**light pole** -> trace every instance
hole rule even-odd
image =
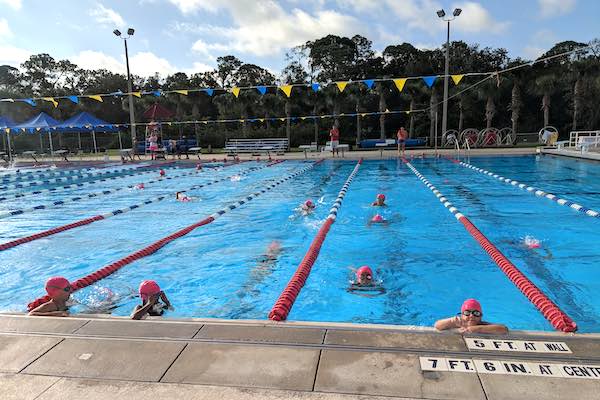
[[[134,29],[130,27],[127,31],[127,37],[122,37],[120,32],[117,28],[113,32],[116,36],[121,38],[124,42],[126,60],[127,76],[128,99],[129,103],[130,122],[131,134],[132,148],[135,153],[136,145],[136,134],[135,117],[133,100],[132,89],[132,85],[129,64],[128,54],[127,39],[134,35]]]
[[[445,56],[445,76],[444,83],[443,106],[442,127],[441,131],[442,135],[446,132],[447,126],[447,119],[448,97],[448,88],[449,66],[449,50],[450,28],[450,22],[460,15],[462,11],[460,8],[456,8],[453,12],[452,17],[446,19],[446,12],[442,9],[436,12],[439,18],[440,18],[447,22],[447,36]]]

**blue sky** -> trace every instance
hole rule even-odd
[[[190,73],[212,69],[218,56],[232,54],[244,61],[262,65],[277,74],[286,64],[285,53],[290,47],[328,34],[347,35],[361,34],[372,40],[377,51],[382,51],[387,45],[408,42],[422,48],[435,48],[445,40],[445,26],[434,12],[443,7],[448,14],[457,6],[464,11],[452,24],[451,39],[488,46],[507,48],[512,57],[535,58],[558,41],[571,40],[586,42],[600,35],[596,18],[600,13],[600,0],[498,0],[475,1],[409,0],[145,0],[0,0],[0,63],[17,66],[31,54],[47,52],[57,59],[67,58],[84,68],[103,68],[124,73],[123,44],[111,33],[116,27],[124,31],[129,27],[137,29],[129,44],[132,72],[143,77],[158,71],[163,76],[178,71]]]

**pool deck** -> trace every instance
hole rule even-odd
[[[586,160],[591,160],[600,161],[600,152],[594,151],[583,152],[575,150],[565,149],[545,148],[541,148],[539,153],[550,155],[562,156]]]
[[[90,316],[66,318],[36,317],[2,314],[0,318],[0,391],[2,399],[103,399],[273,399],[488,399],[597,399],[600,386],[600,335],[516,331],[501,337],[487,336],[476,347],[470,337],[454,333],[439,333],[427,328],[358,324],[224,320],[157,320],[133,321],[122,318],[101,318]],[[524,352],[525,341],[534,347]]]

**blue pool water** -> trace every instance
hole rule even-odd
[[[432,325],[436,319],[455,314],[465,298],[476,297],[483,303],[486,320],[502,322],[514,329],[550,330],[554,329],[498,268],[463,227],[405,165],[395,160],[366,160],[352,183],[308,280],[289,315],[290,320],[329,321],[415,325]],[[353,161],[327,161],[216,220],[172,242],[154,254],[131,263],[113,275],[76,293],[74,311],[88,312],[114,305],[113,315],[128,315],[139,299],[134,296],[141,279],[157,280],[176,308],[167,317],[203,317],[264,319],[301,261],[342,186],[357,162]],[[600,254],[600,221],[442,159],[430,158],[411,162],[519,268],[578,324],[581,332],[600,332],[600,273],[597,268]],[[244,174],[240,180],[228,180],[188,193],[198,199],[192,203],[177,203],[173,197],[124,214],[0,252],[0,311],[24,311],[27,303],[43,293],[43,283],[49,275],[64,275],[72,281],[115,261],[205,217],[280,178],[307,166],[304,162],[290,161]],[[102,214],[201,183],[238,174],[261,164],[252,162],[148,185],[144,191],[128,189],[113,194],[0,220],[0,243],[98,214]],[[472,164],[562,196],[600,211],[600,164],[546,156],[470,158]],[[127,177],[92,186],[0,202],[0,212],[43,204],[101,190],[126,186],[157,177],[152,173],[134,177]],[[387,293],[374,297],[361,296],[347,292],[353,268],[370,264]],[[390,224],[368,226],[367,222],[376,210],[370,205],[377,193],[385,193],[389,206],[382,211]],[[308,197],[318,202],[314,215],[301,217],[294,209]],[[528,250],[520,243],[527,234],[542,241],[543,250]],[[283,250],[274,260],[264,256],[270,244],[276,241]],[[180,175],[191,170],[182,168],[167,170],[168,175]],[[4,190],[10,194],[20,190]]]

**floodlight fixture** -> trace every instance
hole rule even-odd
[[[454,8],[453,15],[454,17],[458,17],[461,14],[462,10],[463,9],[457,8],[455,10]]]
[[[116,28],[113,32],[116,36],[120,37],[121,36],[121,32],[117,29]]]
[[[135,31],[133,28],[129,28],[127,31],[127,33],[129,36],[133,36]],[[459,12],[460,14],[460,10],[459,8]],[[456,13],[456,10],[455,11]]]
[[[439,10],[436,12],[439,18],[442,18],[446,15],[444,10],[442,9],[440,10]]]

